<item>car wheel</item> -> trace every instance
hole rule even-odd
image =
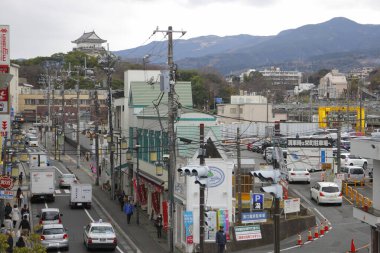
[[[363,167],[364,170],[367,170],[368,165],[367,162],[364,162]]]
[[[307,184],[310,184],[312,182],[308,181],[307,180]]]
[[[338,206],[342,206],[342,203],[338,203]]]
[[[353,163],[348,164],[351,166],[353,166]]]

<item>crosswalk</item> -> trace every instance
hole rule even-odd
[[[62,194],[70,194],[70,190],[68,189],[56,189],[55,192],[55,194],[59,195]]]

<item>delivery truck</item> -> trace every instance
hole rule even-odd
[[[71,186],[71,195],[69,204],[71,208],[78,207],[84,207],[89,209],[91,208],[92,196],[92,186],[93,185],[89,184],[72,183]]]
[[[55,199],[55,173],[57,168],[54,166],[47,166],[43,167],[30,167],[30,186],[31,202],[35,202],[37,200],[49,201],[53,202]]]

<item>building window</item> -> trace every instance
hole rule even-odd
[[[122,107],[122,111],[124,112],[124,104]]]
[[[236,108],[230,108],[230,113],[232,114],[236,114]]]

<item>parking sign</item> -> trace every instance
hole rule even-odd
[[[259,194],[256,193],[252,194],[251,200],[252,208],[254,210],[261,210],[263,209],[264,199],[264,194]]]

